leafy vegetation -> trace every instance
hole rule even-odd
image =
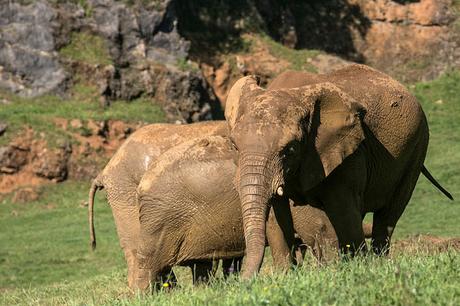
[[[181,286],[171,292],[160,292],[151,296],[137,296],[130,293],[125,284],[126,275],[123,255],[119,247],[110,210],[105,203],[102,192],[98,193],[95,213],[99,248],[91,253],[88,242],[87,208],[81,205],[86,199],[89,183],[68,182],[44,187],[40,200],[25,204],[13,204],[8,197],[0,201],[0,289],[2,293],[0,304],[56,305],[69,304],[99,305],[103,304],[126,305],[252,305],[373,304],[385,305],[406,304],[410,305],[429,304],[458,305],[460,301],[460,255],[454,250],[437,254],[424,253],[410,254],[399,253],[390,259],[370,257],[346,262],[336,262],[324,267],[308,265],[285,274],[276,273],[266,262],[261,277],[248,282],[232,279],[225,281],[218,278],[209,286],[192,287],[188,269],[175,268]],[[410,87],[424,107],[430,126],[431,138],[426,165],[437,179],[459,199],[460,171],[460,111],[459,95],[460,71],[448,73],[434,82],[419,83]],[[105,111],[95,105],[80,104],[70,101],[64,103],[55,97],[44,97],[29,103],[19,100],[0,109],[0,119],[7,117],[9,122],[33,124],[41,126],[55,116],[69,118],[151,118],[151,104],[142,109],[142,103],[115,103],[113,109]],[[412,234],[425,233],[446,236],[460,236],[460,207],[457,202],[452,203],[436,190],[425,178],[421,177],[408,208],[396,228],[395,238],[400,239]]]
[[[60,54],[66,58],[77,61],[83,62],[88,64],[97,65],[97,64],[104,65],[108,65],[112,64],[112,60],[110,56],[106,41],[102,37],[92,34],[85,32],[73,32],[72,35],[70,44],[60,49]]]

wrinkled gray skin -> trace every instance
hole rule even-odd
[[[230,91],[226,103],[225,117],[229,125],[231,139],[239,151],[238,166],[235,177],[236,186],[241,201],[247,254],[242,277],[250,278],[260,269],[263,259],[266,234],[265,227],[269,204],[276,206],[273,201],[286,203],[288,198],[300,203],[309,203],[325,210],[337,233],[341,251],[353,254],[360,248],[365,249],[362,220],[367,212],[373,212],[372,248],[378,255],[387,252],[393,231],[410,198],[421,171],[448,196],[450,196],[431,176],[423,165],[428,144],[428,125],[424,114],[415,97],[398,82],[386,75],[364,65],[351,65],[345,68],[323,75],[295,72],[286,72],[277,77],[267,90],[259,87],[255,78],[250,76],[238,80]],[[292,231],[292,223],[282,228],[287,237]],[[278,216],[285,217],[290,213],[286,207]],[[277,251],[288,254],[289,248]]]
[[[121,247],[124,252],[128,268],[128,284],[132,288],[137,268],[137,247],[139,239],[139,222],[138,209],[136,201],[136,189],[142,177],[152,162],[167,150],[187,140],[208,135],[227,135],[227,124],[223,121],[213,121],[184,125],[162,124],[154,124],[143,127],[132,134],[117,151],[103,170],[93,182],[90,190],[88,207],[92,248],[95,248],[96,242],[93,221],[93,215],[94,197],[96,190],[106,188],[107,198],[113,214]]]
[[[199,265],[211,271],[211,261],[219,259],[241,258],[244,254],[245,245],[242,220],[241,205],[233,181],[236,169],[235,163],[237,156],[228,137],[216,136],[206,136],[183,143],[171,149],[155,160],[143,177],[137,190],[140,222],[140,243],[138,251],[139,272],[135,288],[143,290],[147,289],[153,281],[157,285],[163,282],[162,276],[175,265]],[[325,213],[319,209],[309,206],[291,207],[295,230],[302,242],[314,251],[315,255],[321,259],[321,248],[326,244],[338,247],[336,234]],[[284,243],[284,237],[278,237],[281,232],[274,216],[277,209],[275,206],[267,221],[267,237],[270,244]],[[274,252],[276,247],[271,249],[275,266],[286,268],[286,254]]]

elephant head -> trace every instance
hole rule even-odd
[[[256,78],[252,75],[239,79],[230,90],[226,104],[225,116],[228,123],[232,141],[239,154],[235,183],[242,205],[244,231],[246,243],[246,258],[243,277],[250,277],[259,270],[263,259],[265,240],[265,224],[269,203],[278,197],[293,197],[311,189],[331,173],[344,159],[355,151],[364,138],[364,132],[361,124],[364,108],[336,86],[329,82],[295,88],[272,90],[266,90],[258,86]]]

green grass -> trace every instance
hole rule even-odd
[[[122,254],[117,250],[118,242],[114,234],[115,228],[109,209],[102,197],[103,193],[98,195],[98,204],[95,211],[97,231],[103,237],[99,242],[99,249],[95,253],[89,252],[87,216],[87,208],[80,205],[88,199],[86,195],[89,187],[88,183],[68,182],[62,184],[46,187],[40,200],[25,204],[11,204],[7,198],[0,202],[0,239],[1,243],[0,258],[0,287],[4,288],[44,286],[60,280],[81,281],[87,279],[89,275],[95,275],[115,269],[122,264]]]
[[[217,279],[208,287],[194,287],[189,284],[184,284],[171,292],[161,292],[151,296],[131,296],[123,284],[124,275],[120,272],[109,272],[86,281],[52,285],[48,287],[13,291],[4,296],[4,304],[55,305],[69,304],[76,305],[229,305],[431,305],[457,305],[460,301],[460,282],[458,278],[460,271],[460,257],[457,252],[452,251],[436,255],[419,254],[415,256],[402,255],[390,260],[375,258],[360,259],[350,262],[333,264],[325,268],[303,267],[287,274],[269,273],[255,280],[244,282],[234,279],[224,281]]]
[[[7,105],[3,105],[0,109],[0,121],[7,122],[9,126],[6,134],[0,138],[0,145],[5,144],[23,130],[25,126],[31,127],[37,135],[44,132],[49,143],[53,143],[62,138],[69,138],[70,136],[67,132],[61,129],[57,129],[53,119],[57,118],[91,120],[121,120],[127,122],[141,122],[152,123],[164,121],[164,114],[160,107],[156,105],[146,98],[142,98],[128,102],[124,101],[114,101],[110,107],[106,108],[101,107],[97,99],[97,96],[93,94],[94,89],[88,86],[77,84],[73,90],[75,94],[72,98],[64,99],[57,96],[43,96],[36,98],[28,99],[0,92],[0,99],[5,98],[13,102]]]
[[[305,50],[307,49],[300,50],[292,49],[285,46],[280,43],[275,41],[267,36],[261,36],[261,39],[268,47],[270,54],[277,58],[283,59],[289,62],[292,65],[288,68],[295,70],[304,70],[312,72],[316,72],[316,68],[307,61],[309,59],[314,57],[321,52],[314,50]]]
[[[59,52],[61,55],[72,60],[94,65],[100,64],[101,65],[108,65],[112,64],[112,60],[110,56],[106,41],[102,37],[92,34],[85,32],[72,32],[71,42],[66,46],[60,49]]]
[[[323,304],[368,305],[458,305],[460,301],[460,253],[453,250],[444,253],[432,254],[420,252],[413,254],[399,253],[390,259],[384,259],[372,257],[345,262],[337,262],[325,267],[305,266],[285,275],[273,272],[267,263],[264,268],[264,274],[256,280],[245,282],[235,279],[227,281],[215,280],[211,286],[191,287],[189,272],[183,268],[179,269],[178,277],[181,284],[177,290],[146,296],[132,296],[125,284],[126,274],[122,253],[119,247],[110,210],[104,201],[102,192],[98,193],[96,205],[96,229],[98,236],[98,248],[94,253],[90,252],[88,242],[87,209],[78,205],[87,198],[88,183],[68,182],[63,184],[46,187],[40,200],[26,204],[12,204],[9,199],[4,199],[0,204],[0,304],[7,305],[21,304],[36,305],[152,305],[310,305]],[[460,72],[454,72],[428,83],[419,83],[412,89],[424,107],[430,125],[431,137],[428,155],[425,164],[440,182],[454,194],[456,202],[449,201],[432,186],[425,178],[421,177],[408,207],[396,229],[395,238],[400,239],[412,234],[427,233],[444,236],[460,236],[460,204],[460,135]]]

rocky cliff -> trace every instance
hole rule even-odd
[[[58,0],[20,1],[0,0],[0,87],[24,96],[36,96],[51,92],[63,94],[77,81],[77,74],[96,83],[104,104],[117,99],[131,100],[142,95],[154,97],[165,109],[169,119],[188,122],[221,117],[219,106],[201,71],[207,73],[224,65],[222,55],[244,53],[243,33],[264,33],[289,48],[317,50],[350,60],[369,64],[405,80],[431,79],[450,68],[460,65],[458,9],[460,4],[454,0],[393,1],[389,0],[366,1],[362,0],[298,1],[265,0],[221,2],[172,0],[132,1],[97,0],[66,1]],[[101,49],[102,57],[81,58],[66,46],[77,48],[72,41]],[[246,66],[242,73],[258,72],[257,66],[267,66],[258,62],[268,60],[264,56],[250,58],[250,64],[238,63]]]
[[[169,121],[178,120],[188,122],[214,118],[219,115],[218,104],[206,83],[200,71],[187,62],[190,45],[177,31],[177,19],[170,1],[154,1],[136,4],[131,4],[127,1],[98,0],[76,1],[6,1],[2,0],[0,10],[0,87],[26,97],[32,97],[48,93],[64,94],[78,81],[83,80],[97,85],[103,105],[117,99],[131,100],[144,95],[152,97],[165,108]]]
[[[0,107],[17,103],[41,103],[45,100],[79,103],[99,104],[100,110],[110,110],[123,101],[162,108],[167,122],[184,123],[221,118],[227,92],[236,79],[247,74],[259,74],[264,84],[287,68],[323,73],[346,65],[352,61],[366,63],[407,82],[432,79],[451,69],[460,68],[460,0],[332,0],[328,1],[238,0],[233,1],[139,0],[0,0]],[[0,151],[0,192],[13,190],[18,178],[26,182],[61,181],[68,177],[81,178],[94,176],[102,162],[108,158],[131,131],[149,121],[124,123],[119,120],[102,120],[81,116],[76,121],[72,115],[54,120],[49,129],[58,129],[63,139],[51,142],[49,135],[30,124],[22,128],[19,139],[11,136],[11,124],[0,113]],[[146,117],[134,112],[133,117]]]

